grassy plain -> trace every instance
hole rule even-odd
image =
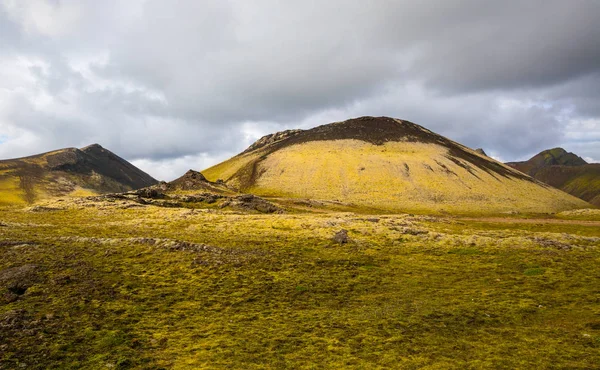
[[[360,212],[336,212],[326,209],[266,215],[217,210],[137,206],[115,203],[24,209],[0,207],[0,369],[28,368],[95,369],[169,369],[228,368],[243,369],[396,368],[409,369],[548,368],[595,369],[600,362],[600,228],[594,211],[551,216],[465,218],[420,216],[406,214],[376,215]],[[347,244],[331,240],[342,229],[348,232]]]

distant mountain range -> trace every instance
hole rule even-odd
[[[31,204],[38,200],[51,197],[69,195],[92,195],[113,192],[121,192],[149,186],[158,183],[155,179],[125,160],[97,144],[80,149],[69,148],[27,157],[0,161],[0,205],[15,204]]]
[[[553,212],[568,209],[590,207],[587,203],[540,182],[523,173],[490,158],[481,151],[475,151],[408,121],[384,117],[361,117],[316,127],[309,130],[290,130],[265,136],[239,155],[201,172],[210,181],[221,180],[230,187],[261,196],[297,198],[335,201],[369,209],[396,211],[471,213],[508,212]]]
[[[555,149],[546,150],[536,155],[527,161],[519,162],[509,162],[508,165],[543,182],[589,202],[600,207],[600,164],[597,163],[589,164],[582,158],[561,148],[553,148]]]

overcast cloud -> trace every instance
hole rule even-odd
[[[472,147],[481,147],[500,160],[522,160],[546,148],[561,146],[589,160],[600,162],[600,0],[570,0],[489,1],[473,0],[405,1],[200,1],[134,0],[122,1],[0,0],[0,158],[11,158],[64,147],[80,147],[96,142],[129,160],[159,179],[172,180],[189,168],[202,169],[239,152],[266,133],[288,128],[305,128],[362,115],[386,115],[410,120]]]

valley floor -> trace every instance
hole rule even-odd
[[[600,357],[600,219],[584,215],[561,218],[460,218],[405,215],[367,215],[345,212],[271,214],[246,214],[220,210],[108,205],[101,207],[72,206],[66,209],[0,209],[0,369],[63,369],[140,368],[144,369],[253,368],[400,368],[404,369],[553,368],[585,369],[598,368]],[[333,240],[334,234],[345,229],[349,238],[344,244]]]

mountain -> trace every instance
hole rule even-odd
[[[553,148],[555,149],[546,150],[533,157],[528,161],[507,163],[506,164],[543,182],[589,202],[600,207],[600,163],[589,164],[580,157],[561,148]]]
[[[230,187],[262,196],[300,198],[337,201],[362,207],[395,211],[476,213],[507,212],[553,212],[569,209],[589,207],[587,203],[537,181],[514,169],[411,122],[387,117],[361,117],[304,130],[290,130],[263,137],[239,155],[201,172],[210,181],[222,180]]]
[[[132,190],[156,184],[156,180],[130,163],[97,144],[94,144],[80,149],[74,148],[69,148],[17,159],[0,160],[0,204],[22,204],[33,203],[37,200],[56,196],[71,195],[89,195]]]
[[[539,170],[546,167],[558,165],[571,166],[578,166],[585,165],[588,163],[580,157],[561,148],[553,148],[555,149],[544,150],[527,161],[521,162],[509,162],[508,165],[522,172],[534,177]]]

